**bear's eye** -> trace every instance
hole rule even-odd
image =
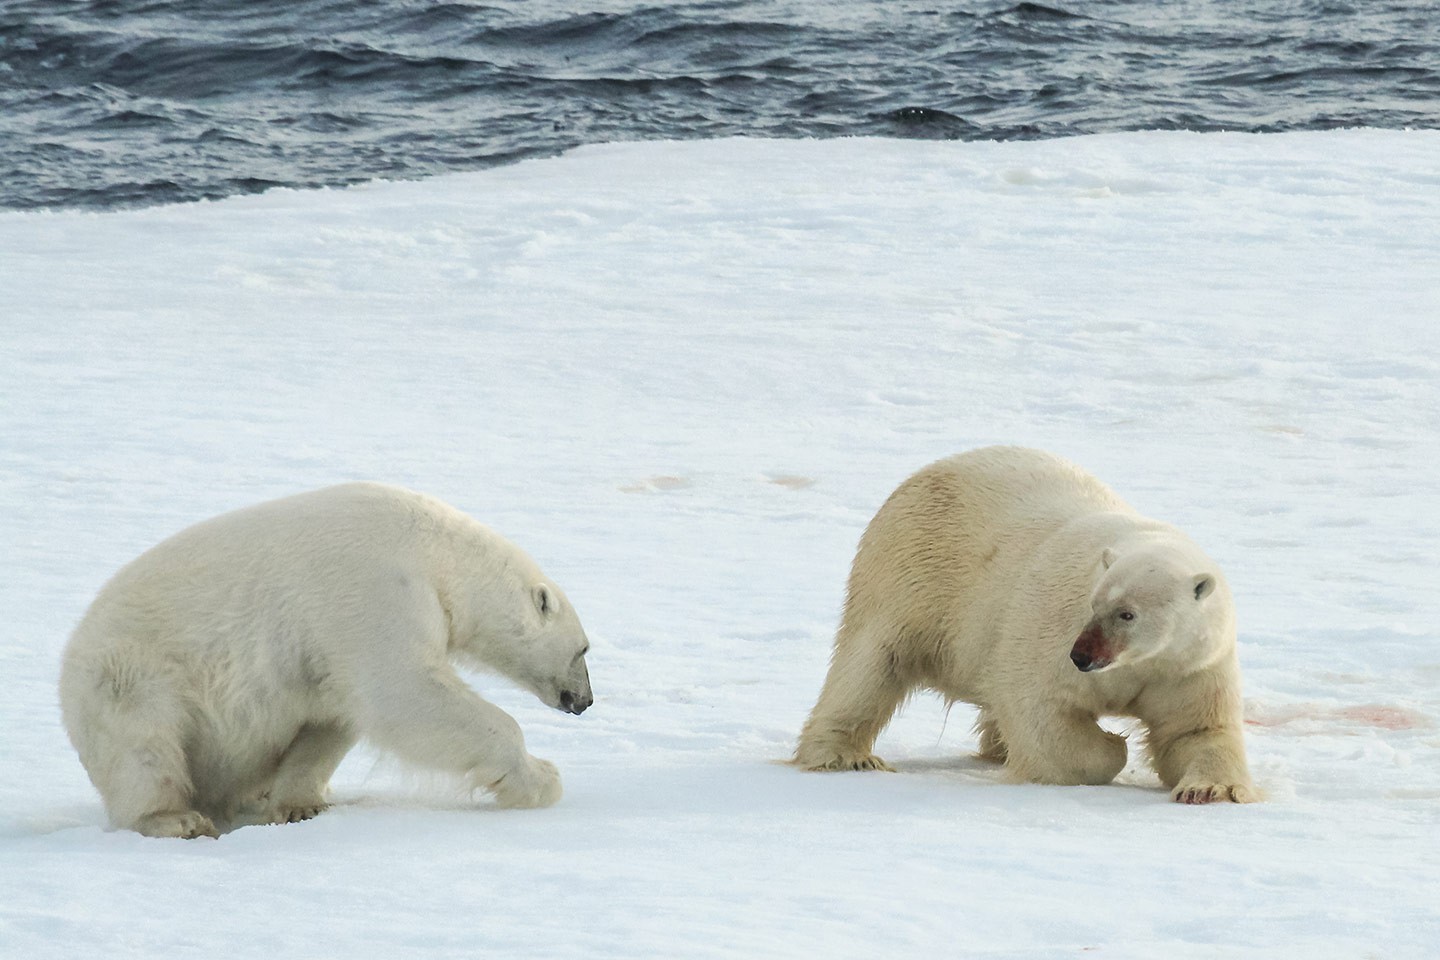
[[[1133,621],[1136,616],[1134,612],[1127,610],[1123,610],[1118,613],[1119,620],[1128,621]]]

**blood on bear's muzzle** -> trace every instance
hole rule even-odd
[[[1076,640],[1070,653],[1071,662],[1082,672],[1090,672],[1103,669],[1114,662],[1118,652],[1105,636],[1098,620],[1092,620],[1084,629]]]

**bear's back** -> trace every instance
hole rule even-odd
[[[1084,513],[1100,511],[1130,511],[1129,506],[1101,481],[1068,460],[1045,451],[1017,446],[991,446],[961,453],[938,461],[919,471],[911,480],[928,480],[953,490],[959,501],[993,518],[1009,521],[1022,518],[1072,518]]]
[[[1132,509],[1102,482],[1070,462],[1044,451],[1012,446],[992,446],[962,453],[925,466],[901,484],[881,508],[871,526],[885,540],[899,539],[938,561],[953,564],[970,555],[988,556],[1008,544],[1027,548],[1058,527],[1078,517],[1097,512],[1133,513]]]
[[[237,509],[190,526],[161,541],[121,568],[99,592],[76,632],[83,633],[91,622],[102,621],[108,631],[128,627],[148,635],[180,635],[194,623],[241,618],[247,609],[289,606],[355,591],[356,584],[396,569],[420,575],[428,564],[421,548],[461,520],[474,523],[438,500],[401,488],[359,481],[323,488]]]
[[[961,621],[992,616],[991,601],[1006,592],[998,586],[1019,576],[1040,544],[1077,519],[1102,514],[1135,516],[1134,511],[1103,483],[1063,458],[1030,448],[998,446],[970,451],[929,464],[902,483],[882,506],[863,534],[851,573],[848,607],[883,607],[897,612],[904,629],[922,633],[963,629]]]

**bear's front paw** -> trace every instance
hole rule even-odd
[[[1190,782],[1179,784],[1171,793],[1171,798],[1176,802],[1187,804],[1204,804],[1216,802],[1252,803],[1261,799],[1257,791],[1248,784],[1215,784]]]
[[[171,811],[153,813],[141,818],[133,828],[138,832],[147,837],[193,839],[203,837],[218,838],[219,834],[212,821],[207,817],[195,811]]]
[[[300,822],[311,819],[328,808],[329,804],[320,799],[313,801],[300,801],[276,805],[272,806],[265,812],[263,822],[270,824],[283,824]]]
[[[527,757],[524,766],[510,772],[490,786],[501,808],[538,808],[553,805],[561,799],[562,789],[557,768],[551,762],[533,757]]]
[[[875,771],[894,772],[894,768],[881,758],[873,754],[851,754],[847,753],[824,757],[811,757],[797,758],[798,765],[807,770],[828,772],[843,771]]]

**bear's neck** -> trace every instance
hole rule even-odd
[[[431,576],[448,626],[447,653],[453,658],[483,669],[497,669],[499,665],[496,653],[502,649],[504,639],[519,626],[511,623],[511,612],[517,609],[516,589],[524,589],[512,568],[515,548],[497,534],[472,520],[464,529],[450,531],[444,542],[435,545],[427,559]]]

